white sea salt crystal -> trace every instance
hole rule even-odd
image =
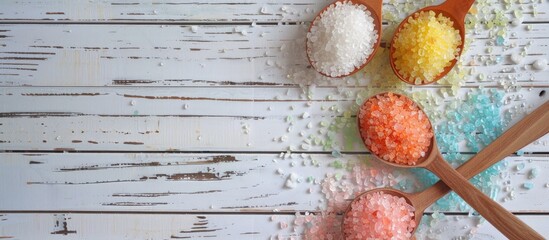
[[[515,64],[519,64],[521,63],[523,58],[522,57],[521,55],[517,53],[513,53],[512,55],[511,53],[510,60]]]
[[[536,60],[533,64],[534,65],[532,65],[535,70],[542,71],[546,69],[548,64],[548,63],[547,59],[540,59]]]
[[[314,21],[310,31],[307,35],[307,42],[308,46],[307,53],[314,68],[326,75],[333,77],[338,77],[349,74],[359,67],[362,66],[373,52],[373,47],[376,42],[378,37],[378,33],[375,29],[374,20],[370,13],[364,5],[355,5],[349,2],[338,2],[331,5],[318,17]]]
[[[287,188],[288,188],[292,189],[296,187],[298,185],[295,182],[290,179],[287,179],[284,186]]]
[[[191,26],[191,30],[193,33],[197,33],[199,28],[198,26]]]
[[[289,177],[289,179],[291,179],[293,181],[297,181],[297,180],[299,177],[300,176],[295,173],[291,173]]]

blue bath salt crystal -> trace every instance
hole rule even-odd
[[[500,63],[503,62],[503,57],[501,56],[497,56],[496,59],[496,63]]]
[[[535,185],[531,182],[526,182],[523,184],[523,188],[527,189],[528,190],[532,189],[534,186]]]
[[[469,151],[476,153],[489,144],[502,134],[504,126],[504,120],[500,113],[502,108],[496,104],[503,102],[504,92],[496,89],[484,90],[479,90],[471,91],[464,100],[457,102],[454,108],[448,108],[443,116],[445,118],[440,120],[436,126],[435,130],[436,140],[440,150],[448,162],[453,165],[461,165],[472,156],[460,154],[460,143],[464,142]],[[493,199],[497,199],[499,192],[498,186],[496,186],[495,182],[504,166],[505,161],[501,161],[469,180],[478,188]],[[470,206],[466,203],[455,193],[451,192],[436,202],[432,207],[434,210],[443,211],[467,211],[471,210]],[[418,191],[427,188],[439,180],[436,176],[427,170],[423,169],[413,169],[412,172],[420,184]]]
[[[337,150],[333,150],[332,152],[332,156],[336,158],[340,158],[342,156],[341,152]]]
[[[532,179],[536,178],[539,174],[539,170],[536,168],[535,168],[531,170],[530,173],[529,178]]]
[[[497,36],[496,41],[496,45],[499,46],[503,46],[504,44],[505,38],[504,40],[503,36]]]

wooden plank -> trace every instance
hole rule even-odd
[[[325,207],[326,201],[320,184],[327,175],[341,174],[342,181],[353,187],[351,193],[361,188],[355,181],[351,171],[331,167],[337,159],[342,164],[363,164],[368,155],[345,155],[336,158],[329,154],[288,154],[284,156],[277,154],[180,154],[156,153],[152,154],[132,153],[27,153],[1,153],[0,158],[0,189],[4,189],[5,194],[0,195],[0,211],[89,211],[112,212],[271,212],[316,211]],[[511,211],[549,213],[549,204],[546,200],[548,179],[543,177],[549,169],[549,155],[527,155],[506,158],[507,164],[501,171],[501,176],[494,176],[493,181],[502,188],[497,200]],[[373,171],[383,171],[395,175],[395,184],[401,181],[415,182],[416,175],[408,170],[400,170],[369,160],[366,166]],[[289,188],[286,182],[292,173],[297,175],[293,188]],[[530,179],[532,169],[539,169],[539,177]],[[521,186],[526,182],[530,182],[535,186],[530,191]],[[370,183],[362,187],[371,188],[384,186]],[[359,182],[370,182],[368,176]],[[511,190],[506,190],[507,185]]]
[[[0,150],[33,150],[50,151],[54,150],[119,151],[280,151],[333,151],[332,146],[319,140],[326,140],[331,133],[342,150],[364,152],[364,148],[351,124],[347,130],[329,130],[337,117],[341,117],[356,104],[356,97],[361,88],[315,88],[309,100],[301,88],[208,88],[171,88],[153,87],[144,89],[131,87],[67,88],[5,87],[0,89],[0,123]],[[502,106],[502,112],[524,104],[532,109],[547,101],[547,95],[539,96],[542,91],[548,92],[549,88],[538,88],[530,91],[526,89],[506,94],[506,99],[512,99],[511,104]],[[525,152],[547,152],[548,136],[524,148]],[[436,89],[430,89],[438,96],[442,106],[448,105]],[[471,89],[462,89],[459,94],[462,98]],[[468,148],[462,142],[461,151],[468,152]],[[521,119],[523,115],[518,114],[514,121]]]
[[[71,213],[43,214],[10,214],[0,215],[0,236],[7,239],[64,239],[68,238],[89,239],[197,239],[205,238],[210,239],[303,239],[302,226],[296,226],[292,223],[295,217],[288,215],[205,215],[195,214],[175,215],[127,214],[75,214]],[[477,228],[479,217],[455,216],[445,216],[436,222],[428,231],[426,227],[419,230],[415,236],[419,239],[456,239],[462,237],[466,237],[473,231],[474,239],[486,240],[505,239],[491,224],[487,223],[480,224]],[[536,215],[520,215],[520,219],[544,236],[549,236],[549,230],[544,224],[549,217]],[[290,226],[280,230],[280,223],[286,223]]]
[[[199,25],[195,31],[188,25],[56,25],[0,25],[0,31],[6,32],[0,47],[0,86],[213,86],[263,86],[267,85],[290,86],[313,84],[321,86],[367,86],[380,79],[395,79],[387,61],[388,51],[380,51],[376,59],[366,69],[366,76],[358,74],[344,80],[323,78],[308,66],[304,48],[307,25],[280,25],[256,26],[224,25]],[[475,72],[472,76],[466,77],[466,86],[488,86],[517,85],[525,87],[536,86],[549,87],[549,68],[543,71],[532,71],[532,62],[547,57],[549,46],[546,42],[549,34],[549,24],[537,24],[532,32],[520,27],[509,29],[518,35],[505,41],[507,45],[516,44],[515,48],[493,45],[491,53],[487,53],[488,46],[495,43],[486,30],[472,35],[475,39],[462,58],[464,73]],[[527,48],[526,55],[520,64],[515,65],[510,59],[511,54],[519,54],[523,47]]]
[[[244,2],[236,0],[198,0],[190,2],[183,0],[155,1],[118,1],[114,0],[96,1],[81,1],[76,3],[69,0],[56,0],[47,2],[36,0],[25,1],[5,0],[0,11],[0,21],[48,21],[65,22],[69,21],[94,22],[223,22],[252,22],[269,23],[282,21],[287,22],[295,22],[310,21],[324,6],[333,1],[329,0],[318,1],[306,0],[281,1],[263,0]],[[528,21],[548,21],[547,5],[537,1],[528,2],[511,2],[510,9],[506,11],[508,17],[513,18],[512,10],[523,8],[523,20]],[[385,1],[384,11],[394,13],[397,8],[407,7],[411,12],[434,1],[401,1]],[[497,9],[505,9],[502,1],[489,1],[490,7]],[[534,16],[534,8],[538,13]]]

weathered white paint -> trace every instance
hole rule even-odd
[[[78,153],[65,153],[29,154],[5,153],[0,155],[0,189],[11,189],[5,194],[0,195],[0,210],[21,211],[134,211],[187,212],[258,212],[269,213],[276,209],[282,212],[303,211],[317,211],[325,205],[319,184],[306,181],[309,176],[319,181],[323,179],[327,173],[341,173],[346,176],[347,171],[335,169],[329,165],[336,160],[351,164],[365,164],[360,160],[370,159],[364,155],[345,155],[340,158],[335,158],[328,154],[315,154],[307,155],[295,154],[281,159],[278,154],[146,154],[129,153],[125,154],[106,153],[100,154]],[[549,213],[549,204],[546,197],[549,191],[545,185],[548,179],[543,177],[549,169],[549,158],[545,155],[531,155],[518,157],[507,157],[508,176],[504,175],[493,180],[501,182],[510,181],[515,199],[502,204],[512,212],[536,212]],[[296,188],[290,189],[283,187],[290,173],[298,174],[301,182],[296,184]],[[384,169],[391,173],[397,169],[369,160],[368,164],[374,169]],[[412,172],[405,170],[399,172],[398,181],[407,179],[412,182],[415,178]],[[537,178],[529,179],[530,171],[536,167],[541,173]],[[535,188],[530,191],[520,186],[526,181],[534,183]],[[512,192],[501,189],[498,200],[500,202]],[[518,164],[524,164],[524,168],[520,170],[515,169]]]
[[[196,0],[191,2],[183,0],[143,1],[118,1],[114,0],[94,1],[83,1],[76,3],[70,0],[55,0],[46,2],[37,0],[24,1],[10,0],[3,0],[3,7],[0,11],[0,20],[7,21],[55,21],[59,22],[70,21],[78,21],[87,22],[91,21],[106,22],[156,22],[160,21],[171,22],[275,22],[283,21],[288,22],[310,21],[316,14],[332,0],[298,0],[286,1],[264,0],[253,1],[231,0]],[[533,0],[533,2],[539,2],[536,8],[538,12],[538,16],[533,16],[530,1],[519,4],[514,2],[511,6],[517,8],[524,5],[524,21],[547,21],[549,17],[547,12],[548,6],[543,1]],[[384,11],[395,11],[392,5],[387,1],[384,7]],[[492,3],[494,8],[503,9],[503,5],[494,0]],[[400,6],[410,1],[398,0],[390,2]],[[431,2],[438,3],[442,0],[436,0]],[[410,10],[416,10],[413,6]]]
[[[294,232],[293,215],[252,215],[242,214],[236,215],[166,214],[85,214],[63,213],[53,214],[41,213],[39,214],[10,214],[0,215],[0,237],[20,239],[65,239],[69,238],[92,239],[175,239],[179,238],[200,239],[277,239],[302,238],[299,226]],[[486,222],[477,227],[479,217],[453,216],[446,216],[439,220],[431,229],[431,233],[426,229],[418,230],[418,239],[452,239],[469,234],[473,229],[476,233],[472,239],[481,240],[506,239],[492,225]],[[544,223],[548,217],[536,215],[520,215],[520,219],[545,236],[549,236],[549,230]],[[281,222],[288,223],[289,227],[283,230],[279,227]],[[66,223],[66,229],[61,225]]]
[[[280,230],[278,223],[269,221],[273,209],[281,209],[286,214],[296,210],[316,210],[323,195],[317,192],[307,193],[309,188],[319,186],[303,183],[295,189],[283,189],[284,177],[276,174],[277,169],[322,178],[325,173],[336,171],[326,165],[334,159],[327,154],[314,155],[321,165],[313,167],[296,157],[296,167],[290,167],[292,159],[273,161],[273,152],[286,151],[291,144],[298,149],[304,138],[298,134],[303,130],[307,135],[319,131],[319,121],[331,121],[342,112],[320,109],[335,106],[345,111],[353,102],[355,97],[344,97],[343,91],[355,91],[387,79],[391,72],[376,72],[373,76],[334,80],[320,79],[307,65],[302,47],[308,22],[328,1],[294,0],[287,2],[265,0],[253,1],[183,0],[161,1],[28,1],[5,0],[0,4],[0,151],[22,150],[22,153],[0,153],[0,238],[33,239],[83,238],[94,239],[159,239],[179,237],[229,239],[264,239],[281,234],[282,238],[300,237],[290,229]],[[516,93],[512,90],[508,96],[524,95],[524,100],[515,100],[504,109],[524,103],[535,107],[548,100],[538,94],[549,87],[548,70],[537,72],[530,68],[534,60],[548,57],[549,5],[542,1],[536,4],[539,15],[534,18],[530,4],[513,3],[514,7],[525,6],[524,24],[508,29],[517,34],[505,43],[515,43],[517,48],[502,51],[500,46],[488,54],[485,49],[490,44],[487,30],[468,35],[475,40],[463,57],[464,71],[476,70],[477,74],[467,78],[465,88],[478,87],[501,88],[499,80],[512,81],[514,77],[523,89]],[[539,152],[529,156],[508,158],[508,173],[515,189],[516,199],[505,203],[506,208],[519,212],[534,212],[542,215],[520,215],[526,222],[545,236],[549,236],[546,226],[549,221],[546,184],[547,156],[549,139],[546,135],[540,143],[528,145],[524,151]],[[467,235],[466,227],[476,225],[476,217],[448,217],[446,221],[430,228],[436,234],[439,230],[443,235],[433,238],[444,239]],[[315,88],[310,108],[298,85],[312,79],[323,88]],[[474,239],[504,239],[490,224],[483,224]],[[511,65],[509,56],[531,42],[526,56],[520,66]],[[504,62],[486,67],[478,58],[495,58],[501,54]],[[240,161],[211,162],[211,155],[229,155]],[[168,153],[167,150],[194,151],[217,151],[213,154]],[[200,212],[216,213],[206,215],[207,231],[201,231]],[[85,214],[56,214],[39,211],[90,211]],[[539,178],[528,180],[528,172],[533,168],[541,169]],[[519,186],[525,181],[534,181],[535,188],[529,191]],[[81,150],[92,152],[72,153],[50,153],[51,150]],[[419,88],[435,91],[448,86],[436,84]],[[295,119],[292,132],[286,133],[290,124],[284,119],[290,115]],[[308,121],[298,118],[305,110],[312,115]],[[497,79],[479,82],[478,74]],[[288,142],[272,142],[283,135],[288,135]],[[277,218],[291,221],[293,216],[278,214]],[[355,138],[356,146],[352,151],[365,152]],[[526,163],[526,168],[520,171],[515,170],[518,163]],[[391,29],[385,25],[385,39],[391,36]],[[418,238],[434,237],[420,231]],[[208,178],[212,181],[190,181],[194,178]],[[359,155],[344,155],[350,159],[364,157]],[[386,3],[383,10],[390,11],[394,8]],[[384,62],[386,55],[380,54],[378,62]],[[309,121],[315,123],[312,129],[305,127]],[[196,33],[191,32],[191,26],[198,26]],[[240,212],[253,211],[259,214],[246,214]],[[27,213],[4,213],[13,210]]]
[[[1,40],[0,51],[0,86],[125,86],[206,86],[295,85],[313,80],[315,84],[325,86],[355,86],[355,77],[360,79],[358,86],[369,86],[372,76],[362,79],[360,74],[350,77],[351,83],[341,79],[327,80],[308,67],[304,49],[305,37],[308,25],[263,25],[254,27],[247,25],[203,25],[194,33],[189,25],[38,25],[0,25],[0,30],[4,30],[6,37]],[[500,86],[499,80],[511,81],[507,76],[515,77],[520,86],[549,86],[549,67],[544,71],[532,71],[532,64],[535,60],[548,57],[549,47],[545,42],[549,33],[549,24],[536,24],[534,31],[528,31],[520,27],[511,29],[521,37],[508,39],[507,44],[517,44],[516,48],[503,51],[501,47],[494,47],[491,55],[485,52],[488,41],[488,31],[468,35],[477,39],[462,56],[463,70],[469,72],[474,66],[476,73],[467,79],[466,86]],[[511,53],[519,53],[532,40],[532,45],[527,47],[527,54],[520,65],[512,65],[510,59]],[[481,59],[496,59],[501,56],[501,63],[485,65]],[[387,61],[384,68],[390,70],[382,73],[384,79],[393,76]],[[379,51],[376,58],[384,62],[388,55]],[[379,74],[379,69],[365,69],[371,75]],[[391,31],[386,26],[385,40],[392,36]],[[478,74],[484,74],[484,81],[478,80]],[[243,36],[242,30],[249,32]],[[488,80],[491,75],[496,80]]]
[[[0,89],[0,101],[4,103],[0,108],[0,150],[72,150],[179,151],[286,151],[292,146],[294,151],[324,151],[323,144],[311,144],[306,141],[317,138],[324,140],[332,122],[355,104],[356,93],[360,88],[340,88],[342,94],[334,88],[317,88],[309,102],[300,88],[168,88],[160,87],[136,88],[132,87],[70,88],[5,87]],[[508,109],[523,104],[534,109],[546,101],[549,95],[539,96],[540,91],[549,91],[549,88],[537,88],[530,91],[526,89],[505,96],[514,100],[503,108]],[[341,146],[346,151],[365,151],[356,131],[355,122],[353,117],[349,122],[348,131],[339,130],[335,137],[340,140],[346,137],[354,144]],[[527,152],[545,151],[549,142],[549,135],[525,148]],[[462,89],[459,94],[463,96],[471,89]],[[310,117],[303,119],[303,112],[309,113]],[[303,148],[301,144],[309,144],[311,148]],[[469,151],[462,142],[462,151]],[[523,96],[523,100],[516,100],[519,95]],[[523,115],[519,115],[516,120],[522,119]],[[287,140],[280,140],[285,135]]]

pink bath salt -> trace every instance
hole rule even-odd
[[[350,209],[344,217],[343,224],[343,233],[346,240],[361,239],[394,239],[392,240],[409,239],[412,237],[412,233],[416,225],[414,218],[414,207],[407,203],[404,198],[395,196],[381,192],[372,192],[374,193],[361,195],[360,197],[351,203]]]
[[[423,111],[410,99],[404,96],[390,93],[375,96],[368,99],[361,107],[359,114],[359,123],[360,133],[363,138],[365,144],[370,151],[383,160],[399,164],[408,165],[416,165],[419,160],[426,155],[432,140],[433,136],[431,125],[429,120]]]

